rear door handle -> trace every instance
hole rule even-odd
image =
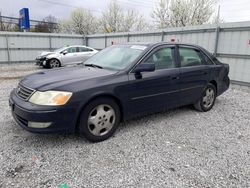
[[[171,79],[174,80],[178,80],[179,78],[179,76],[172,76]]]

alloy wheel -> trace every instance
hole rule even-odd
[[[91,133],[96,136],[102,136],[107,134],[113,127],[115,123],[115,119],[116,117],[114,109],[111,106],[104,104],[96,106],[89,114],[88,121],[88,128]]]
[[[211,88],[207,88],[207,90],[206,90],[202,99],[203,106],[206,108],[210,108],[212,106],[215,99],[215,93],[213,89]]]
[[[53,58],[50,62],[50,64],[51,68],[60,67],[60,64],[58,60],[54,59]]]

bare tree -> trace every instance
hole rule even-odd
[[[59,26],[59,32],[64,33],[72,34],[74,33],[72,21],[70,20],[60,20],[58,24]]]
[[[35,32],[52,33],[57,33],[58,31],[58,26],[57,19],[53,16],[50,15],[46,17],[41,21],[37,22],[37,23],[34,27],[30,29],[31,32]]]
[[[147,31],[149,27],[149,26],[145,19],[142,15],[140,15],[137,17],[137,21],[135,25],[134,31]]]
[[[214,24],[219,25],[219,24],[224,22],[225,21],[221,18],[220,13],[220,7],[219,5],[217,14],[213,16],[212,20],[212,24]]]
[[[103,12],[101,20],[103,30],[106,32],[126,32],[138,30],[145,30],[147,24],[145,20],[137,11],[131,10],[125,11],[121,8],[116,0],[112,0],[108,6],[108,8]]]
[[[44,25],[47,25],[48,31],[49,33],[53,33],[58,32],[58,26],[57,22],[58,22],[56,18],[54,16],[50,15],[46,17],[42,20],[47,23]]]
[[[19,31],[19,27],[17,21],[17,19],[9,17],[10,18],[3,19],[4,17],[3,18],[0,11],[0,31]]]
[[[152,18],[156,21],[158,29],[159,28],[163,28],[169,26],[177,27],[191,25],[200,25],[208,22],[212,15],[214,11],[214,6],[217,2],[217,0],[160,0],[159,4],[156,7],[153,13],[152,14]]]
[[[121,22],[121,30],[124,32],[129,32],[133,27],[135,24],[137,20],[136,21],[137,15],[137,13],[133,10],[128,10],[125,14],[124,12],[122,18],[120,22]]]
[[[79,8],[75,10],[71,13],[70,21],[71,20],[73,28],[75,33],[83,35],[85,35],[89,34],[94,33],[97,27],[97,21],[95,17],[94,17],[90,11],[82,8]]]
[[[170,5],[170,0],[160,0],[158,4],[155,7],[151,15],[152,19],[153,18],[155,25],[156,23],[157,28],[161,28],[159,29],[165,28],[170,25],[170,17],[169,13]]]
[[[69,20],[61,20],[59,23],[59,28],[60,32],[69,33],[74,33],[78,34],[85,35],[91,34],[96,32],[97,26],[98,25],[96,17],[94,17],[90,11],[82,8],[77,8],[79,9],[76,9],[72,12]]]
[[[117,1],[113,0],[112,0],[108,6],[107,10],[103,12],[101,20],[102,25],[105,32],[118,32],[122,30],[122,20],[124,16],[121,8],[118,4]]]

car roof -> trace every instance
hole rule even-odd
[[[163,44],[168,45],[183,45],[196,47],[201,48],[201,47],[195,44],[182,43],[176,42],[129,42],[125,43],[121,43],[120,45],[141,45],[149,47],[152,46],[165,45]],[[119,45],[118,43],[117,45]]]
[[[79,45],[71,45],[67,46],[64,47],[87,47],[89,46]]]

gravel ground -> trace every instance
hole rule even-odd
[[[64,183],[71,187],[250,187],[250,89],[241,90],[232,88],[218,98],[213,109],[206,113],[200,113],[188,107],[180,108],[130,121],[123,123],[112,138],[104,142],[93,144],[76,135],[42,135],[34,134],[24,131],[13,121],[8,106],[8,97],[12,88],[16,86],[18,79],[4,79],[2,68],[0,79],[0,124],[1,128],[0,135],[1,140],[0,147],[0,187],[58,187]],[[19,71],[17,75],[25,75],[26,71]],[[37,70],[35,67],[32,71]]]
[[[33,72],[42,70],[42,68],[38,66],[37,66],[33,63],[24,63],[20,64],[6,64],[0,65],[0,80],[7,79],[19,79],[26,75],[33,73]]]

